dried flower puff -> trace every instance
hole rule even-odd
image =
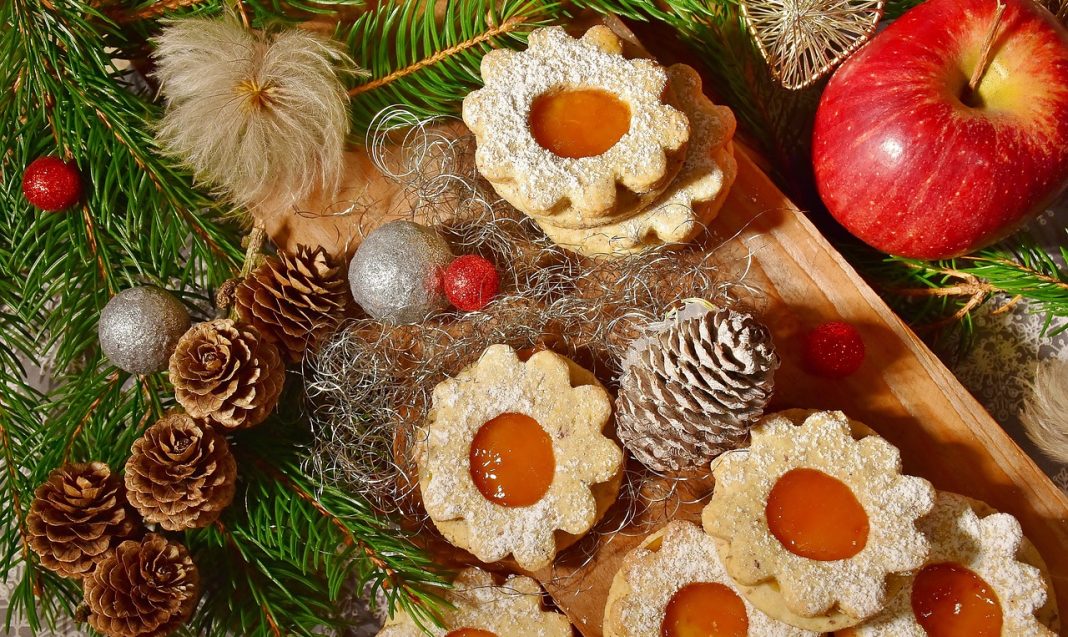
[[[156,40],[156,75],[168,104],[156,133],[163,154],[179,159],[201,181],[209,184],[241,206],[256,206],[268,200],[279,207],[293,205],[317,189],[330,192],[339,186],[345,140],[349,130],[348,97],[340,76],[352,72],[355,66],[339,44],[298,28],[269,33],[250,31],[232,18],[215,19],[187,18],[170,22]]]

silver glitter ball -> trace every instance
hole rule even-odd
[[[190,328],[190,317],[184,305],[169,292],[153,286],[143,286],[124,290],[111,299],[100,314],[98,332],[101,348],[109,360],[117,367],[131,373],[146,374],[161,371],[167,367],[169,358],[180,338]]]
[[[372,231],[358,248],[349,265],[349,282],[354,299],[371,317],[401,323],[411,323],[420,321],[432,313],[448,306],[441,285],[441,270],[451,262],[453,255],[443,238],[432,229],[410,221],[394,221]]]

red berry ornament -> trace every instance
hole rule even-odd
[[[804,365],[810,373],[826,378],[839,379],[851,375],[859,369],[865,357],[865,345],[857,329],[849,323],[841,322],[828,322],[820,325],[806,334],[804,346]]]
[[[25,197],[34,206],[42,210],[52,212],[64,210],[74,205],[81,198],[82,190],[80,175],[76,167],[52,156],[44,156],[31,162],[24,173],[22,185]]]
[[[478,255],[465,255],[454,259],[445,270],[443,276],[443,285],[446,296],[453,306],[463,311],[474,311],[482,309],[497,294],[499,287],[499,279],[497,271],[493,263]]]

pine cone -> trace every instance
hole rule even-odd
[[[139,532],[140,525],[134,512],[127,503],[122,481],[104,463],[94,462],[86,464],[68,464],[53,471],[46,482],[37,488],[26,522],[29,546],[40,557],[42,565],[62,576],[77,579],[92,571],[114,546]]]
[[[236,463],[225,437],[205,425],[199,424],[186,414],[176,413],[165,417],[148,429],[132,446],[132,454],[126,465],[125,482],[129,500],[146,521],[158,524],[165,530],[175,531],[206,527],[214,522],[233,499],[237,477]]]
[[[748,315],[727,309],[719,310],[710,309],[702,303],[688,303],[675,317],[654,326],[650,334],[632,344],[625,361],[617,403],[617,432],[624,444],[641,463],[656,471],[684,471],[703,468],[720,453],[745,445],[751,426],[760,418],[772,392],[774,371],[780,366],[768,330]]]
[[[341,274],[341,270],[321,247],[313,249],[300,244],[295,254],[281,253],[276,257],[269,257],[241,281],[236,291],[236,305],[241,318],[258,329],[265,338],[277,344],[291,362],[299,361],[307,348],[314,345],[340,319],[349,298],[348,288]]]
[[[189,618],[196,604],[199,593],[199,578],[197,569],[184,546],[169,541],[161,535],[148,534],[142,541],[124,541],[84,581],[84,598],[89,610],[88,623],[97,631],[109,637],[163,637],[173,632]]]
[[[228,430],[251,427],[263,421],[275,407],[284,383],[284,366],[276,347],[262,338],[258,330],[251,326],[225,319],[219,319],[194,325],[180,340],[169,364],[170,378],[175,388],[176,399],[192,418],[209,422]]]

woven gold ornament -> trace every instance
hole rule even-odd
[[[741,0],[740,5],[750,32],[776,80],[786,88],[796,90],[810,86],[847,58],[874,35],[877,25],[883,14],[885,0]]]
[[[46,482],[37,489],[26,521],[28,546],[40,557],[42,565],[64,577],[81,578],[94,569],[118,543],[140,531],[140,525],[134,513],[127,503],[122,482],[104,463],[95,462],[84,464],[68,464],[53,471]]]
[[[299,361],[308,347],[314,344],[340,319],[350,295],[340,268],[322,247],[312,248],[301,245],[292,253],[281,253],[276,257],[269,257],[240,282],[235,294],[236,306],[242,319],[257,328],[265,338],[277,344],[291,362]]]
[[[252,427],[266,419],[276,405],[284,383],[285,368],[277,348],[262,337],[257,328],[227,319],[219,319],[195,325],[181,338],[169,363],[170,379],[174,386],[176,399],[190,416],[230,430]]]
[[[197,569],[185,547],[156,534],[150,534],[140,541],[126,541],[119,545],[84,582],[84,596],[88,612],[87,620],[94,630],[108,637],[164,637],[176,631],[191,615],[199,595],[199,577]]]
[[[200,424],[184,413],[177,413],[165,417],[146,430],[143,436],[133,443],[131,456],[126,464],[125,479],[129,501],[148,522],[154,523],[169,531],[176,531],[206,527],[216,520],[233,499],[237,474],[236,463],[225,438],[208,426]]]

